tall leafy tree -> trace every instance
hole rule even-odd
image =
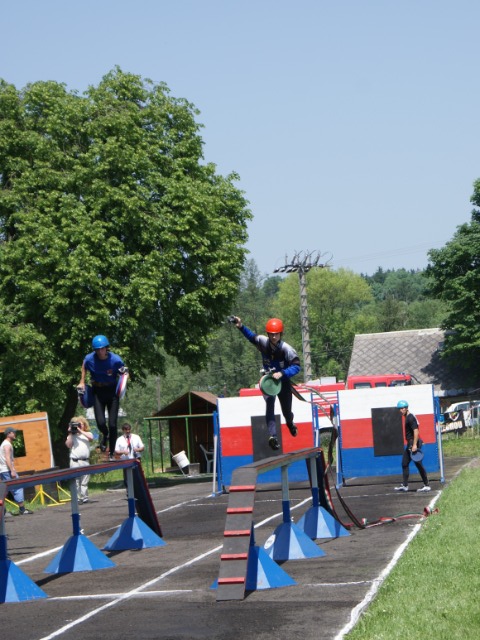
[[[307,295],[312,368],[314,377],[334,375],[338,378],[344,378],[347,372],[355,333],[367,332],[375,327],[375,317],[365,314],[364,310],[373,299],[370,288],[365,279],[348,270],[313,269],[306,274]],[[300,315],[299,276],[295,273],[286,277],[282,283],[275,304],[276,314],[284,320],[286,325],[285,339],[294,346],[303,360]]]
[[[54,82],[35,82],[20,90],[0,80],[0,390],[3,414],[47,410],[55,436],[60,442],[64,425],[76,409],[75,385],[79,378],[80,365],[94,334],[104,333],[129,366],[133,376],[142,377],[144,370],[154,374],[164,371],[164,352],[195,371],[205,365],[211,331],[225,317],[237,292],[245,256],[246,226],[250,215],[244,195],[235,185],[238,175],[218,176],[214,165],[204,163],[197,110],[187,100],[172,98],[167,86],[115,69],[81,96]]]
[[[258,351],[240,335],[237,329],[226,321],[214,335],[209,348],[209,366],[204,372],[195,375],[192,382],[198,388],[206,388],[214,393],[229,396],[238,394],[239,389],[249,387],[257,383],[260,377],[261,357]],[[243,322],[253,330],[263,334],[266,320],[269,316],[269,310],[277,292],[280,279],[276,277],[264,279],[260,273],[254,260],[248,260],[241,279],[237,297],[232,307],[232,313],[241,317]]]
[[[432,249],[429,253],[430,263],[426,272],[432,277],[432,292],[443,300],[448,309],[448,313],[442,325],[448,332],[445,343],[444,356],[453,360],[456,364],[476,370],[476,378],[478,382],[478,364],[480,357],[480,306],[479,302],[480,282],[480,179],[474,183],[474,191],[471,200],[474,206],[470,222],[459,226],[452,239],[442,249]]]
[[[380,267],[373,276],[363,276],[370,285],[375,301],[372,311],[377,319],[377,331],[382,332],[439,326],[445,314],[444,305],[441,300],[432,297],[429,287],[429,279],[425,271],[400,269],[383,271]]]

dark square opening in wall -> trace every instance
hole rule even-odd
[[[385,408],[371,408],[374,451],[374,456],[379,456],[402,455],[404,447],[404,439],[402,417],[399,411],[396,407],[389,407]]]
[[[265,418],[265,416],[251,416],[252,432],[253,456],[253,462],[277,455],[283,454],[281,431],[280,415],[275,415],[277,438],[281,448],[277,450],[272,450],[268,444],[269,434]]]

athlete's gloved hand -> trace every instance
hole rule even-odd
[[[235,325],[239,329],[242,325],[241,319],[238,317],[234,315],[232,315],[227,318],[228,322]]]

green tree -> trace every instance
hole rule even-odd
[[[365,279],[348,270],[313,269],[306,274],[307,294],[311,356],[314,377],[327,376],[335,376],[343,379],[347,372],[355,333],[366,332],[373,329],[375,325],[375,318],[365,313],[368,304],[372,302],[373,298],[370,288]],[[286,325],[285,340],[294,346],[303,360],[300,315],[299,276],[295,273],[286,277],[282,283],[274,305],[275,314],[282,318]]]
[[[217,394],[229,396],[238,394],[239,389],[250,387],[258,382],[262,365],[260,353],[239,334],[238,330],[226,321],[214,334],[209,349],[209,367],[203,372],[195,375],[192,382],[199,387]],[[243,322],[253,330],[258,333],[264,332],[265,321],[269,316],[269,310],[277,292],[280,278],[275,277],[263,279],[254,260],[250,260],[246,263],[236,299],[232,306],[232,313],[241,317]]]
[[[208,391],[216,395],[236,396],[240,389],[250,387],[258,382],[262,365],[260,353],[241,336],[236,328],[225,320],[211,335],[208,351],[208,365],[199,372],[191,373],[172,358],[167,359],[166,373],[161,379],[161,399],[162,407],[189,390]],[[265,323],[270,314],[270,309],[282,278],[276,276],[265,279],[260,273],[254,260],[248,260],[243,272],[236,299],[232,304],[229,313],[240,316],[247,326],[258,332],[264,332]]]
[[[250,216],[243,194],[234,184],[238,175],[218,176],[214,165],[203,163],[200,126],[195,119],[198,112],[190,102],[171,97],[167,87],[115,69],[82,96],[67,91],[64,85],[53,82],[35,82],[20,90],[0,80],[0,389],[3,414],[47,410],[55,439],[62,442],[64,426],[76,409],[75,385],[79,379],[80,365],[94,334],[104,333],[129,366],[133,379],[143,377],[145,371],[160,375],[164,369],[164,354],[171,354],[182,364],[198,370],[206,363],[210,333],[226,315],[237,292],[245,256],[246,226]]]
[[[445,314],[444,304],[439,300],[432,297],[430,290],[429,279],[425,271],[400,269],[383,271],[380,267],[373,276],[363,276],[370,286],[375,300],[374,306],[371,310],[377,319],[377,332],[385,332],[410,329],[435,327],[439,326]]]
[[[409,303],[423,298],[427,287],[427,280],[423,272],[419,270],[415,270],[397,269],[388,273],[383,284],[383,293],[384,297],[392,297],[397,300]]]
[[[407,325],[408,313],[408,305],[406,302],[399,300],[392,296],[387,296],[386,298],[376,303],[375,308],[377,319],[379,332],[389,332],[401,330],[405,330]]]
[[[430,263],[426,271],[432,279],[432,292],[443,300],[448,309],[447,315],[442,325],[448,332],[445,340],[444,357],[451,359],[454,363],[464,367],[473,367],[477,372],[478,382],[478,363],[480,356],[480,306],[479,302],[480,282],[480,179],[474,183],[474,192],[470,201],[474,204],[470,222],[459,226],[452,239],[442,249],[432,249],[429,253]]]
[[[123,406],[130,422],[140,423],[142,418],[153,415],[156,410],[164,407],[177,398],[190,391],[209,391],[215,395],[233,396],[238,394],[239,390],[256,384],[260,378],[261,358],[258,352],[241,336],[236,328],[225,319],[213,332],[209,341],[207,365],[198,372],[193,372],[186,366],[181,365],[173,356],[165,355],[165,373],[159,377],[149,373],[142,382],[130,383]],[[281,278],[275,277],[263,279],[254,260],[248,260],[243,271],[236,299],[232,304],[229,313],[240,315],[247,325],[258,331],[263,331],[269,308],[278,288]]]

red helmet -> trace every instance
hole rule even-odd
[[[284,329],[283,321],[277,318],[272,318],[267,321],[266,326],[265,328],[267,333],[283,333]]]

